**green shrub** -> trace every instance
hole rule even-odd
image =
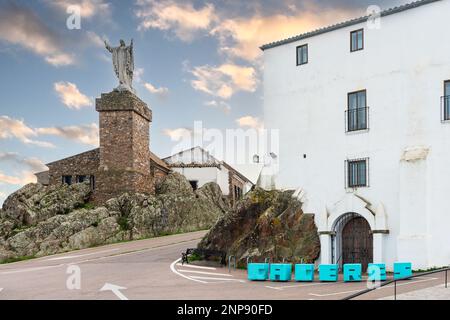
[[[122,216],[118,218],[117,223],[119,224],[120,228],[122,231],[126,231],[131,230],[131,227],[129,222],[126,216]]]

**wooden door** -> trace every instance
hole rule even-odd
[[[344,264],[349,263],[361,263],[364,272],[366,270],[369,263],[372,263],[373,259],[373,237],[369,225],[365,219],[361,217],[355,217],[347,222],[342,231],[342,260]]]

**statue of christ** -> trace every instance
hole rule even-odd
[[[120,40],[120,46],[116,47],[112,47],[105,41],[104,41],[106,48],[112,55],[113,64],[115,73],[119,80],[119,86],[113,90],[118,91],[123,91],[127,90],[134,93],[135,91],[132,86],[133,75],[134,71],[134,62],[133,43],[132,39],[130,46],[126,46],[125,42],[122,40]]]

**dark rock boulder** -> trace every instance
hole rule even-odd
[[[230,203],[228,198],[223,196],[220,187],[217,183],[211,183],[204,184],[202,187],[195,191],[197,198],[205,200],[215,204],[219,208],[221,209],[223,213],[229,212],[231,208]]]
[[[175,172],[166,176],[160,183],[156,185],[156,194],[168,194],[189,195],[193,195],[194,192],[188,180],[182,175],[176,172]]]
[[[267,257],[273,261],[281,261],[285,259],[290,262],[313,262],[319,257],[320,249],[320,241],[313,216],[304,214],[301,208],[301,203],[292,197],[293,191],[265,191],[261,189],[256,189],[246,195],[244,199],[239,202],[235,210],[222,217],[199,244],[200,248],[225,251],[229,256],[234,254],[240,266],[245,265],[248,256],[254,261],[264,261]]]

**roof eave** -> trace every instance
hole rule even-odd
[[[315,36],[333,31],[361,23],[366,22],[371,16],[364,16],[357,18],[353,19],[333,25],[322,28],[309,32],[295,36],[285,39],[266,44],[260,47],[260,50],[264,51],[273,48],[305,39]],[[402,12],[436,2],[443,0],[420,0],[418,1],[412,2],[404,5],[391,8],[384,10],[380,13],[381,17],[387,16]]]

